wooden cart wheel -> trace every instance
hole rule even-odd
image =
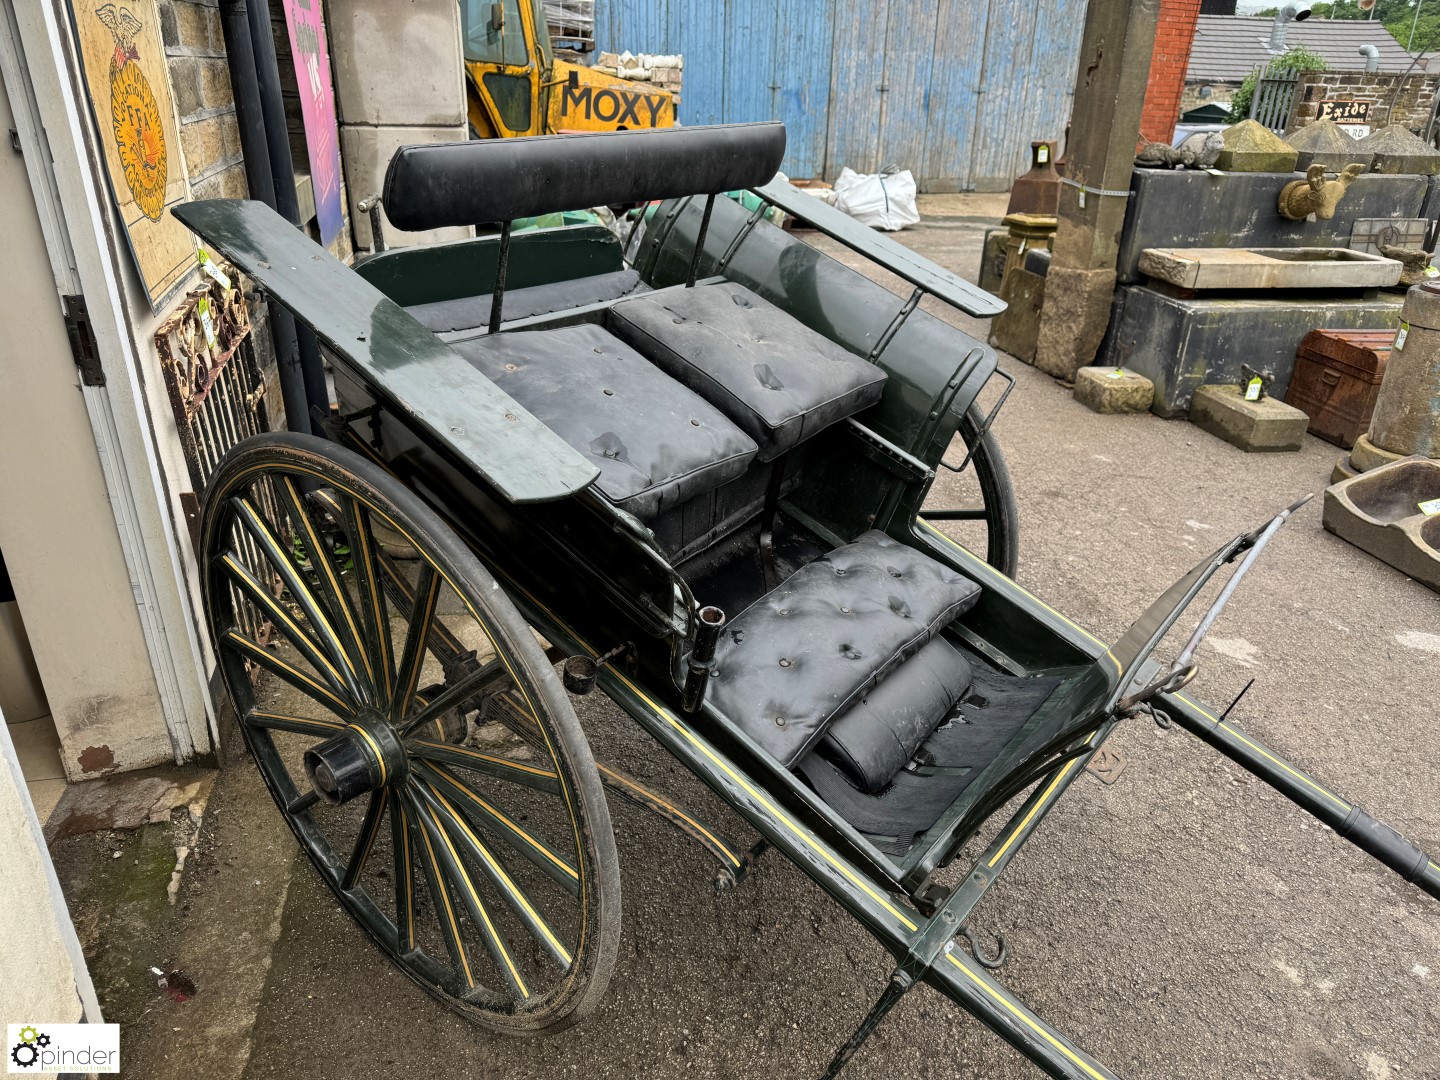
[[[492,1029],[516,1034],[558,1031],[578,1021],[599,1002],[614,967],[620,931],[620,883],[613,835],[599,775],[576,716],[539,643],[496,581],[438,516],[394,478],[356,454],[311,436],[284,433],[246,440],[221,461],[207,489],[202,528],[206,614],[226,684],[250,750],[287,822],[320,875],[379,947],[413,980],[458,1012]]]
[[[986,562],[1013,579],[1018,565],[1019,541],[1019,516],[1008,467],[992,430],[980,435],[982,417],[973,407],[965,414],[957,433],[971,457],[965,472],[961,476],[967,502],[976,501],[980,504],[953,509],[925,508],[920,513],[977,553],[984,548]],[[958,447],[949,452],[959,458]]]

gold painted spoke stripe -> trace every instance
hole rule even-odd
[[[312,554],[311,563],[319,568],[322,573],[330,594],[344,619],[349,630],[351,647],[358,653],[372,685],[374,681],[374,673],[367,650],[360,646],[362,637],[354,619],[348,597],[338,576],[335,572],[330,556],[303,504],[302,497],[289,477],[285,477],[282,484],[287,496],[287,502],[295,515],[299,517],[306,536],[306,542]],[[348,665],[348,649],[341,652]]]
[[[385,604],[380,576],[383,571],[377,558],[368,524],[359,511],[359,500],[351,499],[354,509],[341,509],[337,500],[327,494],[321,496],[336,507],[337,513],[343,514],[350,537],[353,556],[358,546],[359,552],[355,562],[357,576],[363,564],[364,591],[368,601],[379,654],[376,658],[381,670],[384,698],[387,702],[393,692],[393,645],[390,634],[391,627]]]
[[[508,896],[512,905],[517,906],[527,915],[532,927],[546,939],[566,968],[574,961],[571,954],[508,874],[503,866],[476,835],[450,802],[428,781],[425,786],[447,811],[455,825],[464,833],[489,871],[498,887]]]
[[[1218,728],[1249,747],[1288,774],[1331,801],[1337,806],[1347,813],[1353,808],[1350,804],[1331,793],[1311,779],[1242,734],[1238,730],[1219,720],[1199,705],[1183,695],[1175,694],[1176,698],[1216,724]]]
[[[578,871],[561,856],[542,841],[530,835],[507,815],[470,789],[440,763],[427,763],[427,767],[431,769],[454,789],[458,795],[474,803],[512,832],[535,851],[543,856],[572,879],[579,881]]]
[[[979,976],[952,952],[947,954],[947,959],[987,996],[996,1002],[1038,1036],[1095,1080],[1113,1080],[1097,1070],[1050,1032],[1024,1009],[1013,1002],[990,981]]]
[[[379,562],[381,570],[392,582],[408,603],[413,605],[415,601],[415,591],[389,557],[380,551]],[[443,622],[437,622],[431,629],[446,648],[455,653],[464,653],[468,651]],[[476,615],[476,620],[484,627],[484,622]]]
[[[486,754],[467,748],[437,743],[427,740],[412,740],[411,745],[417,747],[445,751],[492,765],[550,779],[560,779],[557,772]]]
[[[432,809],[417,801],[417,811],[428,819],[452,858],[458,880],[456,884],[462,888],[469,899],[472,914],[478,916],[489,946],[502,961],[522,998],[528,998],[530,994],[519,971],[500,937],[498,930],[491,919],[489,913],[447,832]]]
[[[728,859],[738,868],[742,861],[719,839],[701,823],[685,812],[646,788],[617,773],[603,764],[596,763],[599,771],[610,777],[613,781],[637,792],[644,800],[654,802],[695,829],[704,836]]]
[[[425,659],[431,624],[439,598],[440,578],[427,565],[421,569],[424,594],[413,607],[400,662],[400,670],[397,674],[397,689],[395,698],[390,704],[391,720],[397,723],[409,712],[414,701]]]
[[[391,792],[389,796],[392,827],[392,843],[396,874],[396,894],[397,948],[400,953],[407,954],[415,948],[414,902],[414,870],[411,860],[411,845],[408,815],[403,802],[397,793]]]
[[[344,725],[338,721],[308,718],[251,709],[246,716],[246,722],[254,726],[288,731],[304,734],[332,734],[343,729]]]
[[[352,889],[358,881],[367,862],[382,823],[387,797],[384,789],[378,789],[373,792],[349,863],[346,868],[341,884],[344,890]]]
[[[350,677],[347,684],[353,692],[357,687],[358,676],[348,655],[349,649],[341,641],[326,615],[325,611],[264,520],[251,503],[241,496],[231,500],[244,527],[260,545],[272,567],[281,577],[297,603],[328,642],[330,657],[344,665]],[[328,562],[323,557],[316,555],[311,562]]]
[[[322,673],[328,673],[337,688],[344,687],[345,681],[338,670],[311,636],[302,629],[278,601],[271,597],[265,587],[228,551],[220,560],[223,568],[236,585],[267,613],[269,617],[283,629],[293,645]]]
[[[232,628],[222,637],[221,642],[243,653],[262,666],[320,700],[322,704],[329,703],[339,712],[345,713],[350,711],[349,703],[313,677],[290,664]]]
[[[476,985],[448,889],[444,884],[443,873],[431,842],[429,832],[422,820],[419,835],[427,856],[427,876],[433,886],[432,891],[439,894],[440,903],[437,907],[437,916],[443,914],[445,919],[441,926],[453,955],[460,962],[467,987],[473,989]],[[416,805],[413,809],[417,816],[424,813],[424,809]]]
[[[1078,765],[1080,759],[1072,758],[1057,774],[1045,790],[1043,795],[1018,824],[987,864],[991,868],[995,867],[1037,814],[1051,801],[1052,796],[1066,776]]]
[[[313,467],[288,462],[284,463],[262,461],[237,474],[233,482],[237,484],[254,474],[265,473],[268,469],[278,472],[289,471],[314,477],[324,485],[336,486],[336,478]],[[569,784],[556,775],[560,792],[564,798],[577,853],[585,851],[578,814]],[[389,515],[347,488],[345,493],[410,542],[419,553],[425,550],[413,536]],[[533,704],[510,659],[498,641],[493,641],[496,652],[525,704],[534,711]],[[482,625],[487,624],[470,600],[456,585],[443,568],[433,566],[460,599],[470,616]],[[580,931],[577,940],[583,945],[588,933],[588,904],[582,904]],[[558,753],[548,732],[542,725],[540,733],[552,762],[558,759]],[[380,461],[380,467],[393,476],[387,465]],[[581,888],[586,888],[582,867]]]
[[[1070,627],[1101,648],[1104,656],[1114,664],[1118,674],[1123,674],[1123,667],[1108,645],[1098,638],[1035,596],[1016,582],[982,560],[967,548],[924,519],[916,518],[916,523],[922,526],[934,535],[965,555],[976,567],[981,568],[1009,586],[1015,589]]]

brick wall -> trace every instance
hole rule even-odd
[[[233,96],[216,0],[159,0],[160,19],[175,100],[180,117],[180,136],[184,161],[194,199],[227,197],[244,198],[248,195]]]
[[[1314,72],[1301,75],[1289,125],[1292,129],[1315,121],[1320,100],[1329,99],[1351,99],[1371,102],[1367,122],[1375,130],[1394,121],[1423,134],[1428,123],[1440,75],[1420,73],[1403,76],[1393,73],[1331,72]]]
[[[1158,25],[1140,127],[1142,138],[1169,143],[1179,116],[1183,89],[1200,6],[1200,0],[1161,0]]]

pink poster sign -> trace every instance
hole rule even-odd
[[[322,243],[329,246],[342,225],[340,194],[340,165],[336,116],[324,18],[320,0],[283,0],[297,80],[319,229]]]

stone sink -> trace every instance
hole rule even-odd
[[[1440,591],[1440,460],[1414,455],[1352,477],[1325,489],[1323,517],[1324,528],[1436,591]]]
[[[1147,248],[1140,253],[1139,270],[1150,277],[1187,290],[1330,289],[1367,289],[1396,285],[1404,268],[1399,261],[1356,250],[1341,248]]]

